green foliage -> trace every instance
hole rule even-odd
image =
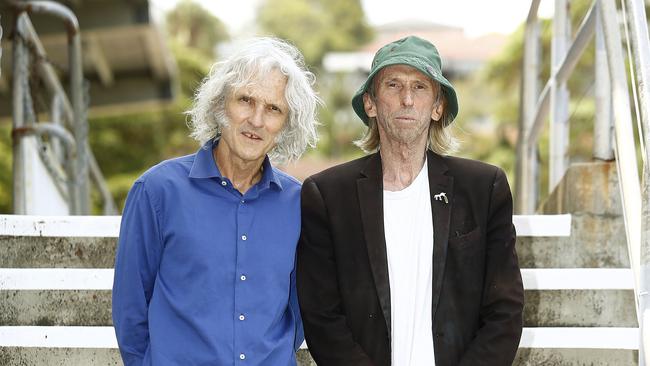
[[[172,52],[175,58],[179,73],[178,78],[180,82],[180,97],[185,98],[192,97],[196,89],[204,77],[208,74],[212,59],[204,55],[199,51],[182,45],[178,43],[172,43]]]
[[[213,55],[215,45],[230,38],[223,22],[214,16],[199,4],[191,0],[182,0],[175,8],[168,13],[166,18],[167,24],[167,30],[172,40],[185,46],[199,51],[206,55]]]
[[[314,67],[319,67],[325,54],[332,51],[352,51],[369,41],[373,35],[372,30],[366,22],[360,0],[268,0],[261,5],[257,15],[257,19],[263,30],[281,38],[291,41],[303,52],[307,64]]]
[[[171,49],[178,66],[180,85],[180,93],[175,103],[158,110],[146,111],[124,115],[95,118],[90,121],[91,126],[89,137],[91,147],[106,178],[108,186],[120,209],[122,208],[129,189],[135,179],[150,167],[165,159],[192,153],[198,148],[197,142],[188,137],[189,133],[184,112],[191,107],[191,98],[201,81],[208,73],[212,61],[202,51],[174,42]]]
[[[350,90],[357,87],[348,85],[342,75],[329,75],[321,71],[323,57],[327,52],[346,51],[356,51],[374,37],[373,30],[367,23],[359,0],[266,0],[261,6],[257,14],[257,20],[263,31],[287,40],[296,45],[304,55],[306,63],[316,71],[319,88],[326,107],[319,109],[320,129],[320,138],[317,153],[332,158],[339,158],[344,156],[359,155],[359,150],[350,142],[360,136],[363,125],[353,114],[350,104],[351,95]]]
[[[352,142],[361,136],[365,129],[364,125],[353,112],[351,106],[352,90],[350,83],[345,74],[333,74],[329,73],[322,75],[319,79],[319,88],[326,103],[324,107],[319,110],[319,117],[321,125],[319,129],[320,139],[317,147],[320,153],[326,157],[338,159],[351,157],[359,155],[360,151]]]
[[[0,125],[0,213],[8,214],[12,212],[12,163],[11,124],[6,124],[4,125]]]

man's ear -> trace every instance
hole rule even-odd
[[[368,93],[364,93],[363,96],[364,109],[368,117],[377,117],[377,111],[376,106],[374,102]]]
[[[431,114],[431,119],[434,121],[440,121],[441,118],[443,114],[444,108],[444,103],[440,102],[434,106],[434,107]]]

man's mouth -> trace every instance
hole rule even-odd
[[[244,131],[246,132],[242,132],[242,136],[243,135],[248,138],[254,140],[262,140],[262,138],[254,133],[248,132]]]

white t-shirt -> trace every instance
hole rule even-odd
[[[433,229],[427,165],[426,163],[410,186],[400,191],[393,192],[384,190],[383,194],[384,208],[384,222],[391,300],[391,330],[392,366],[412,366],[435,365],[432,331],[432,273],[433,251]]]

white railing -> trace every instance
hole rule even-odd
[[[36,216],[0,215],[0,236],[27,237],[98,237],[118,238],[121,216]],[[0,347],[83,348],[117,348],[114,330],[109,326],[0,326]],[[0,290],[104,290],[112,290],[113,268],[0,268]],[[530,327],[524,328],[519,348],[581,348],[638,350],[638,328],[599,328],[585,327],[563,328]],[[525,290],[570,289],[632,289],[631,271],[625,269],[521,269]],[[513,220],[518,237],[566,237],[571,235],[571,215],[514,215]],[[568,273],[572,280],[566,281]]]
[[[13,212],[17,214],[51,213],[58,214],[90,214],[90,177],[95,184],[103,201],[104,214],[114,214],[118,211],[87,140],[88,129],[87,118],[87,94],[84,89],[81,37],[77,18],[68,7],[53,1],[18,1],[12,0],[8,2],[16,13],[13,48],[13,104],[12,109],[13,127],[12,131],[13,145]],[[43,46],[29,18],[32,13],[46,14],[60,19],[68,33],[68,63],[70,99],[66,93],[53,66],[49,62]],[[43,91],[51,101],[50,122],[38,122],[32,96],[34,92],[30,79],[37,77],[42,81]],[[50,140],[44,140],[42,136],[47,136]]]

